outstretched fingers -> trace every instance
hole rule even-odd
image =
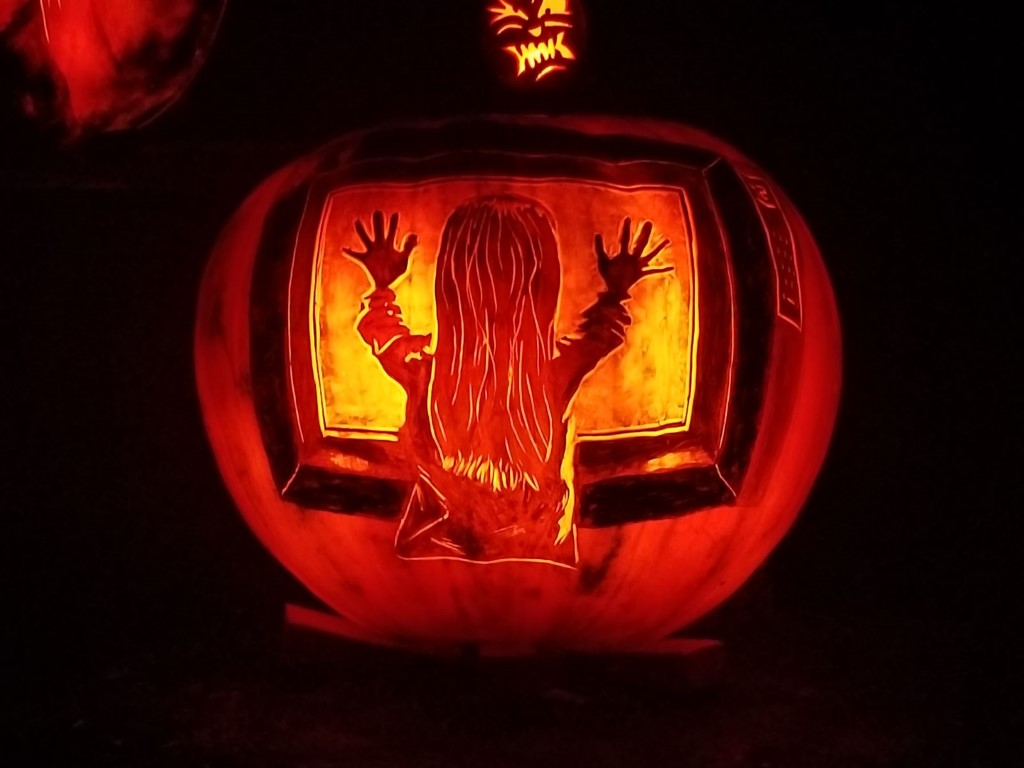
[[[404,239],[401,252],[405,257],[409,257],[418,244],[418,237],[415,233],[410,233]]]
[[[398,219],[398,213],[396,212],[391,215],[389,221],[387,231],[384,242],[388,244],[393,244],[395,241],[395,237],[397,229]]]
[[[620,253],[628,253],[630,244],[632,227],[631,219],[627,216],[623,221],[620,233]]]
[[[647,221],[641,226],[635,242],[633,253],[638,256],[643,256],[645,250],[650,240],[653,230],[653,222]]]
[[[667,266],[649,267],[650,264],[671,242],[666,238],[659,243],[654,249],[640,259],[640,264],[643,276],[658,274],[672,271],[675,268],[671,265]]]
[[[648,262],[653,259],[657,256],[670,244],[670,240],[666,238],[661,241],[652,251],[646,254],[645,258]]]
[[[641,276],[645,277],[647,276],[659,274],[673,271],[675,267],[669,266],[663,266],[659,267],[644,267],[641,271]]]
[[[601,275],[605,275],[610,260],[606,250],[603,235],[597,232],[594,238],[594,244],[598,262],[598,270]]]
[[[367,249],[371,248],[374,242],[368,233],[362,221],[357,219],[355,225],[356,233]]]
[[[372,225],[374,236],[374,240],[379,243],[384,242],[385,228],[383,211],[377,210],[372,213]]]

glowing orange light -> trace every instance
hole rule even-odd
[[[479,179],[405,187],[360,187],[330,196],[320,231],[336,235],[321,239],[310,332],[318,365],[322,428],[373,435],[391,424],[403,431],[418,478],[398,530],[398,551],[407,558],[452,558],[485,561],[525,559],[575,564],[573,458],[580,429],[593,439],[618,440],[640,432],[687,428],[694,333],[692,314],[692,248],[680,197],[668,190],[631,192],[577,183],[530,184],[508,179]],[[655,224],[616,215],[630,209],[662,215],[668,227],[655,233]],[[405,283],[410,312],[407,319],[396,291]],[[397,240],[399,222],[422,231]],[[677,237],[678,266],[663,231]],[[383,211],[388,206],[409,212],[407,219],[395,213],[385,222]],[[607,248],[600,230],[614,231],[616,246]]]
[[[539,183],[521,180],[481,179],[340,189],[329,196],[320,225],[311,316],[322,429],[331,436],[374,439],[396,434],[405,422],[407,398],[403,388],[386,374],[356,330],[361,296],[371,285],[364,270],[343,251],[360,246],[353,222],[369,220],[375,210],[400,211],[403,232],[416,232],[419,240],[404,277],[393,286],[405,325],[417,336],[436,338],[435,271],[444,222],[461,201],[491,191],[512,191],[542,202],[557,223],[562,283],[554,329],[559,339],[573,334],[579,317],[603,287],[594,253],[594,233],[602,232],[610,241],[624,218],[632,215],[639,226],[645,218],[658,225],[650,239],[671,241],[657,260],[674,268],[656,280],[639,281],[632,292],[632,322],[623,344],[585,378],[571,408],[582,440],[606,440],[622,433],[656,433],[686,428],[692,408],[692,359],[696,351],[694,249],[689,210],[676,190],[632,190],[567,181]]]
[[[513,57],[516,68],[515,77],[538,82],[553,73],[566,69],[569,63],[576,60],[576,53],[569,37],[575,28],[574,17],[567,0],[499,0],[500,4],[489,8],[492,28],[504,51]]]
[[[204,280],[196,331],[197,378],[208,432],[223,475],[247,522],[281,561],[344,619],[336,630],[358,639],[422,649],[470,643],[486,648],[636,649],[671,634],[717,605],[747,578],[790,527],[823,459],[835,414],[840,373],[839,328],[827,274],[807,227],[781,190],[743,156],[717,140],[683,126],[599,118],[486,118],[396,127],[343,139],[275,174],[251,197],[224,231]]]

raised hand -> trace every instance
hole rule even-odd
[[[366,250],[362,253],[346,247],[343,252],[358,261],[364,268],[377,288],[389,287],[399,280],[408,270],[410,256],[418,242],[417,236],[411,233],[406,236],[400,249],[396,247],[396,236],[398,221],[398,213],[392,213],[385,230],[384,212],[377,210],[372,215],[373,237],[369,235],[363,223],[358,219],[355,224],[355,229]]]
[[[653,232],[653,224],[648,221],[641,226],[631,248],[632,234],[631,218],[626,217],[622,225],[620,235],[619,253],[611,258],[605,250],[603,236],[599,233],[595,235],[595,250],[597,255],[599,273],[612,293],[623,296],[628,296],[630,289],[642,278],[652,275],[672,271],[672,266],[650,267],[651,262],[671,243],[668,239],[664,239],[650,251],[645,253]]]

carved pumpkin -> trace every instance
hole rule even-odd
[[[227,0],[13,0],[0,0],[0,39],[20,57],[26,78],[21,98],[24,110],[30,118],[64,125],[72,135],[87,131],[115,131],[137,126],[155,117],[181,95],[202,63],[218,27]]]
[[[839,328],[830,286],[813,238],[782,192],[737,151],[687,126],[601,118],[556,119],[493,118],[416,125],[349,136],[275,174],[251,196],[222,234],[203,282],[196,329],[197,378],[206,424],[219,466],[242,513],[265,545],[320,598],[351,622],[351,633],[365,640],[420,647],[436,643],[477,643],[486,648],[636,648],[676,631],[718,604],[747,578],[789,528],[823,460],[837,405],[840,374]]]
[[[578,53],[578,41],[581,37],[582,18],[578,0],[495,0],[487,9],[490,27],[500,50],[512,58],[505,65],[511,65],[512,80],[520,82],[538,82],[567,69],[576,61]]]

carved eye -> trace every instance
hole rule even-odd
[[[507,0],[499,0],[497,4],[487,9],[491,15],[490,25],[495,28],[495,33],[499,36],[508,31],[522,29],[523,25],[529,18],[525,12],[511,3]]]
[[[538,19],[552,14],[559,15],[566,15],[569,13],[568,4],[568,0],[543,0],[538,11]]]

